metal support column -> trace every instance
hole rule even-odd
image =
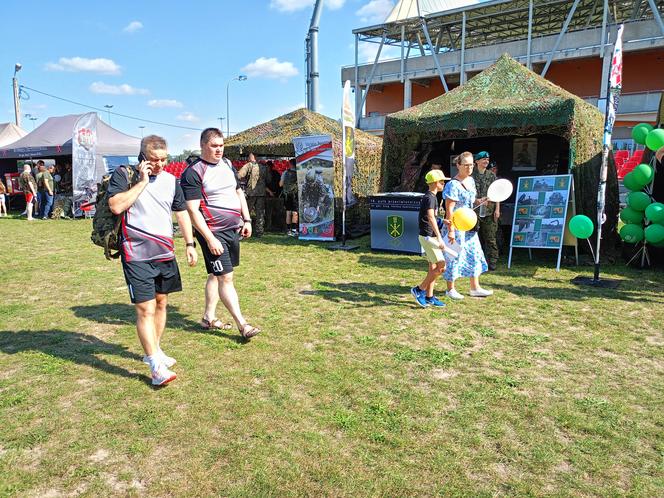
[[[412,106],[412,81],[410,78],[406,78],[404,82],[404,100],[403,105],[404,109],[407,109]]]
[[[527,44],[527,48],[526,67],[532,71],[531,55],[532,51],[532,40],[533,6],[533,0],[529,0],[529,8],[528,27]]]
[[[383,35],[373,64],[371,72],[367,81],[364,93],[361,102],[360,108],[360,112],[356,116],[356,126],[359,127],[361,112],[364,107],[370,88],[378,63],[381,52],[385,42],[386,38],[387,31],[383,29]]]
[[[359,84],[359,61],[358,63],[359,55],[359,34],[355,34],[355,58],[354,77],[355,99],[355,115],[359,124],[359,117],[361,117],[361,109],[360,104],[362,101],[362,89]]]
[[[464,85],[466,81],[465,62],[465,49],[466,29],[466,25],[467,15],[465,11],[463,11],[462,16],[462,33],[461,42],[460,65],[460,85]]]
[[[404,48],[405,38],[405,25],[401,25],[401,42],[400,65],[400,79],[401,83],[404,83],[404,52],[405,46]]]
[[[653,16],[659,27],[663,35],[664,35],[664,22],[663,22],[656,4],[654,0],[648,0]]]
[[[602,27],[601,32],[601,38],[599,43],[600,47],[600,57],[603,59],[605,56],[605,50],[607,38],[606,37],[606,32],[608,19],[608,15],[609,9],[608,0],[604,0],[603,5]]]
[[[431,40],[426,23],[425,19],[422,17],[420,17],[421,24],[428,44],[431,50],[433,59],[437,69],[442,84],[445,92],[446,94],[449,90],[438,59],[438,56],[433,49]]]
[[[570,10],[559,35],[551,52],[543,70],[541,76],[544,78],[556,52],[563,38],[572,19],[580,0],[575,0]]]

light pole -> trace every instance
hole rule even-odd
[[[239,76],[235,77],[228,81],[227,86],[227,112],[226,116],[227,126],[227,137],[230,137],[230,123],[229,102],[229,87],[231,82],[236,80],[239,81],[246,81],[248,76],[244,75],[237,75]]]
[[[139,126],[139,127],[141,130],[141,138],[144,138],[144,130],[145,126],[143,125]]]
[[[35,127],[35,121],[39,118],[34,116],[29,113],[23,114],[25,115],[23,116],[27,118],[31,121],[32,121],[32,128],[34,131]]]
[[[109,125],[111,125],[111,112],[110,110],[115,106],[113,105],[107,105],[109,104],[105,105],[104,104],[104,108],[106,108],[108,113],[108,117]]]
[[[19,63],[15,63],[15,69],[12,81],[13,83],[14,109],[15,107],[15,121],[17,126],[20,127],[20,109],[19,92],[19,88],[18,81],[16,76],[18,72],[22,69],[22,65]]]
[[[217,119],[219,119],[220,123],[220,130],[223,130],[223,120],[226,118],[222,117],[218,117]]]

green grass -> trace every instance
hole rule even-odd
[[[89,242],[90,221],[47,222],[1,219],[0,232],[0,496],[211,496],[663,496],[664,490],[664,278],[660,270],[638,271],[619,265],[603,267],[603,275],[622,280],[617,291],[574,287],[569,279],[591,267],[554,269],[553,253],[537,254],[538,264],[519,255],[513,267],[482,276],[483,285],[496,291],[492,298],[450,302],[445,310],[420,309],[413,301],[408,289],[424,277],[425,262],[419,257],[372,253],[365,238],[356,252],[329,252],[323,245],[272,235],[242,243],[242,264],[235,273],[244,314],[264,332],[247,344],[235,332],[207,333],[196,326],[202,314],[204,267],[181,267],[185,291],[171,295],[164,349],[178,360],[176,381],[164,389],[151,389],[134,328],[134,317],[119,263],[105,261],[100,250]],[[466,294],[469,282],[462,280],[458,288]]]

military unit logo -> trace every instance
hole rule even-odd
[[[394,215],[392,215],[387,217],[387,230],[389,235],[393,238],[398,238],[402,236],[404,232],[404,222],[403,217]]]

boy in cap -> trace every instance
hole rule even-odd
[[[445,270],[444,245],[436,217],[438,206],[436,194],[444,189],[444,181],[448,179],[441,170],[430,170],[425,177],[428,188],[421,201],[418,218],[419,228],[419,240],[429,264],[427,274],[421,284],[412,288],[411,293],[421,307],[433,306],[438,307],[445,307],[444,303],[434,296],[434,288],[435,282]]]

